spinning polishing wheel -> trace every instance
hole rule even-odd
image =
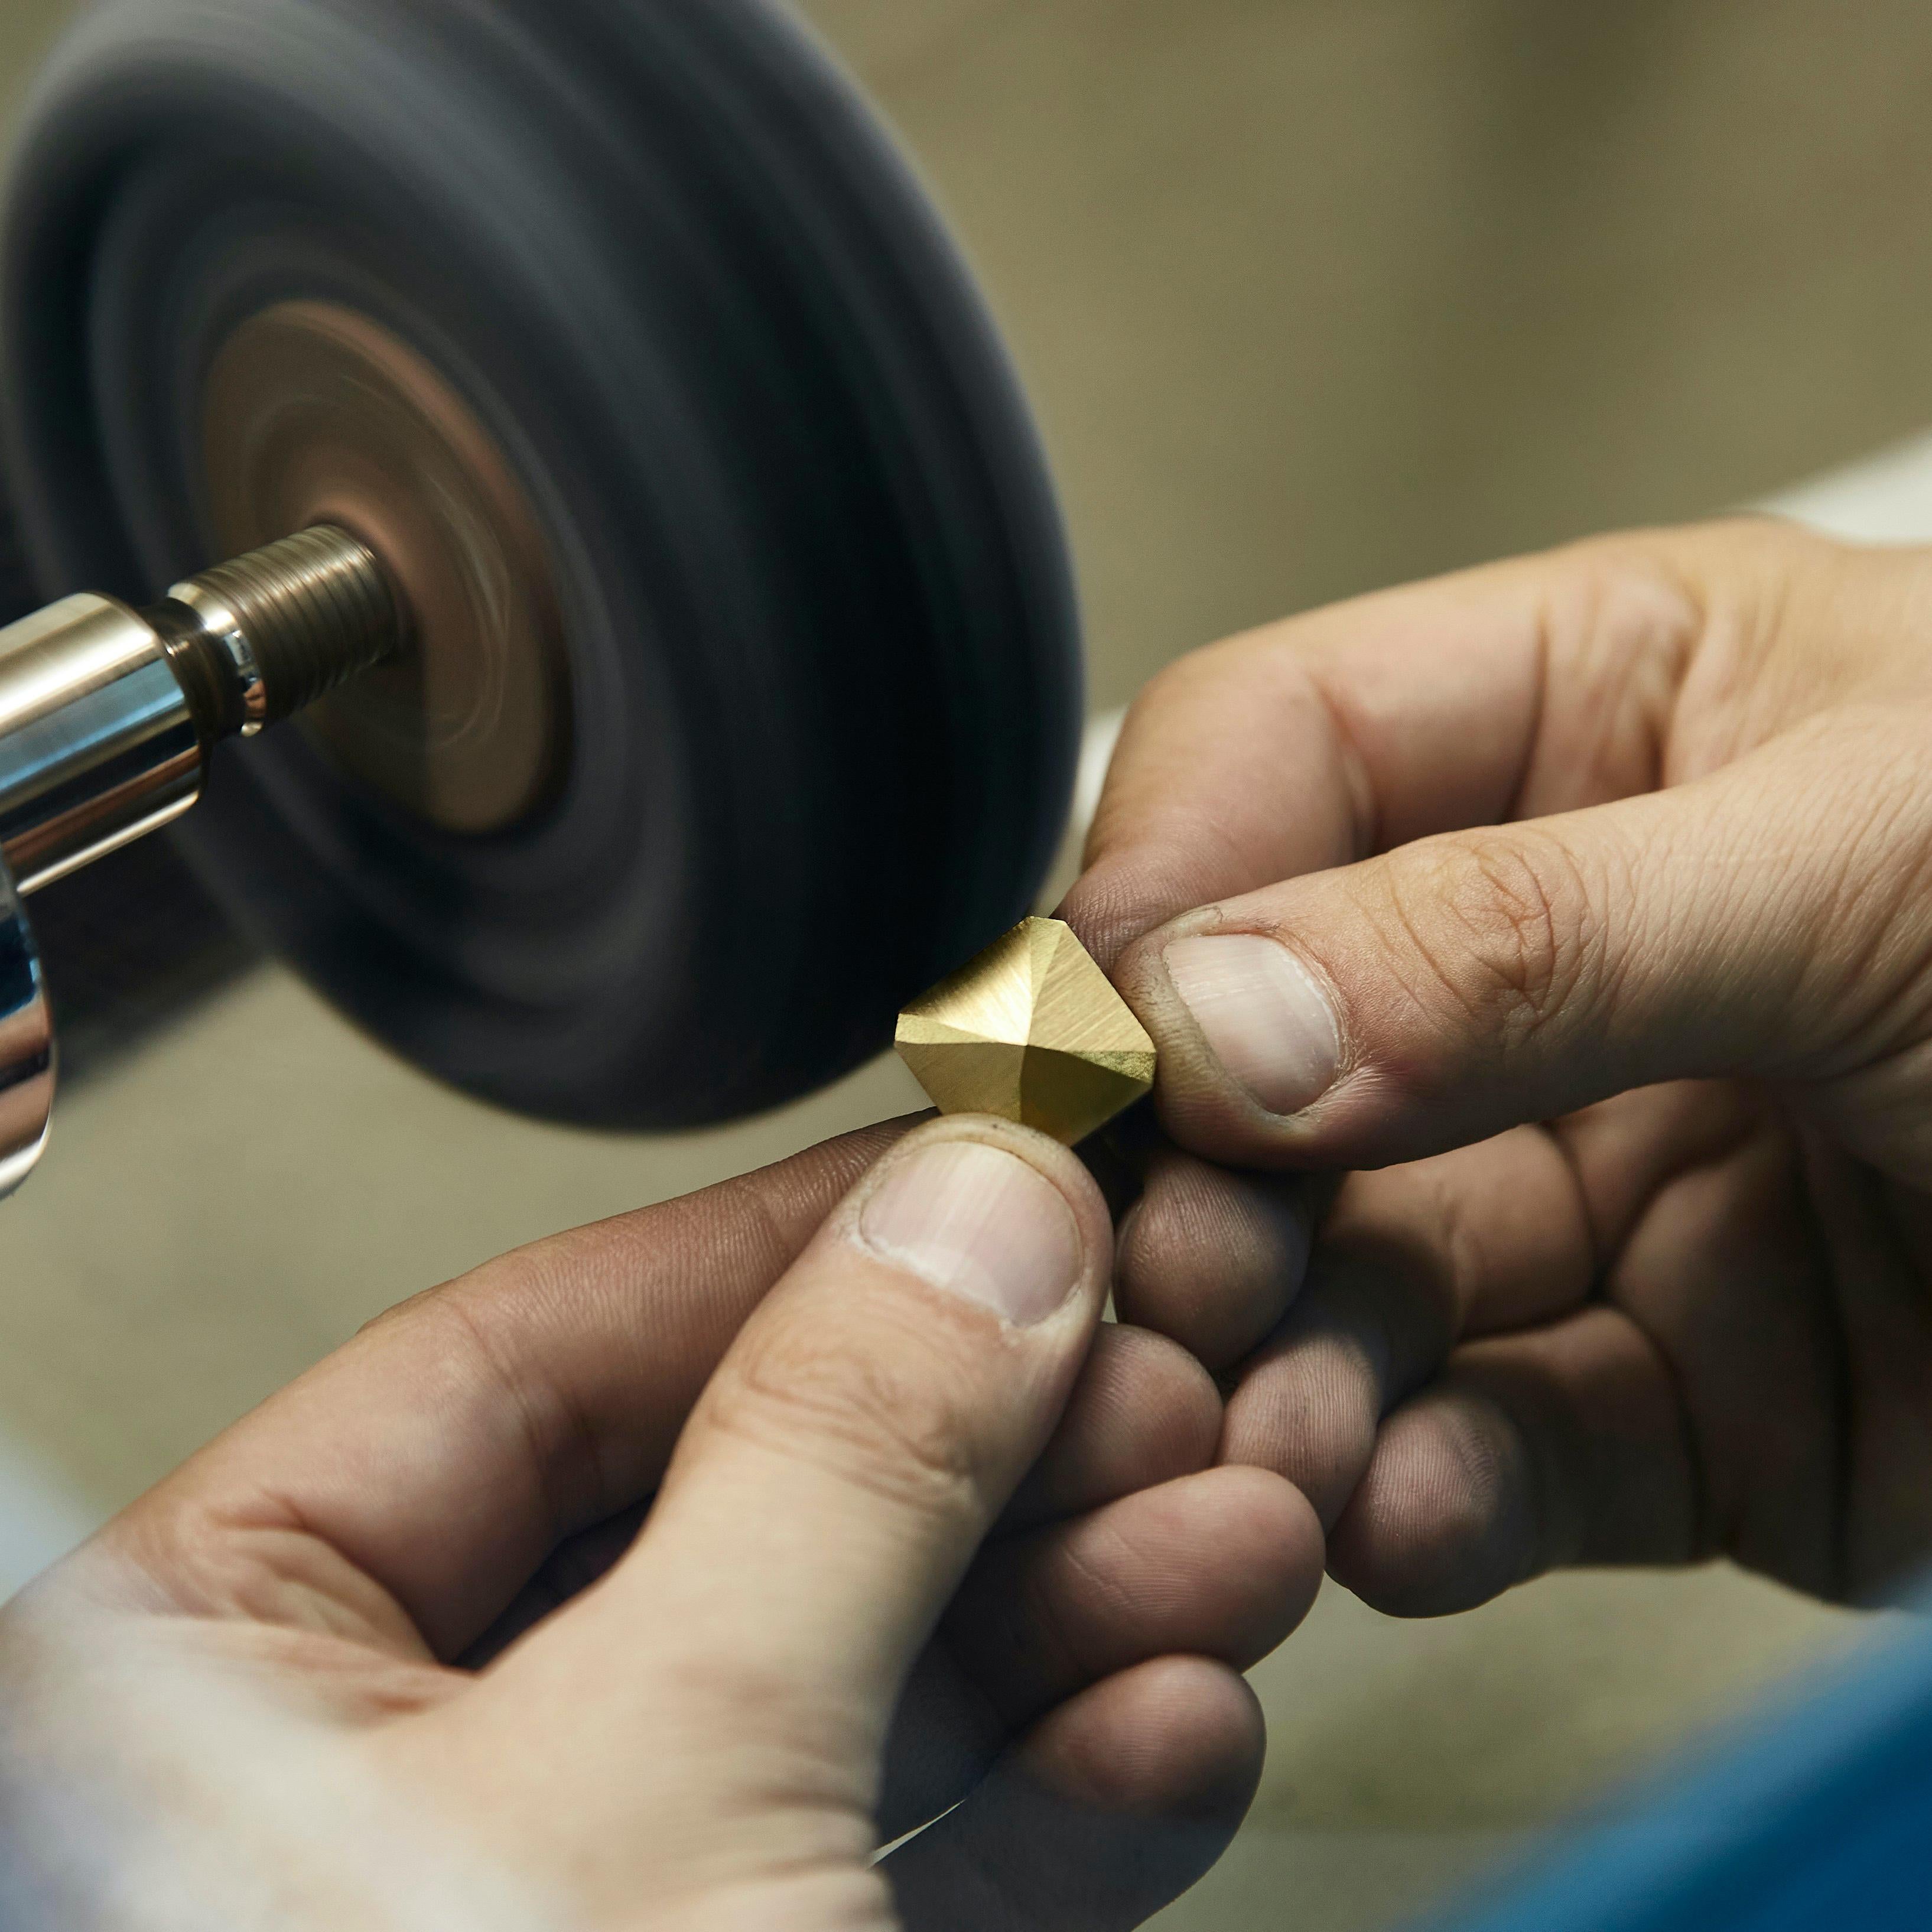
[[[1070,578],[1040,451],[997,339],[937,220],[859,98],[805,36],[766,0],[108,0],[58,52],[35,96],[10,188],[1,322],[9,483],[42,593],[89,592],[0,634],[0,849],[25,890],[196,804],[180,832],[209,887],[359,1024],[439,1076],[508,1107],[573,1122],[657,1129],[721,1120],[784,1101],[846,1070],[885,1041],[897,1008],[1022,914],[1049,860],[1070,789],[1080,688]],[[1,1122],[18,1177],[37,1148],[52,1082],[31,933],[14,904]]]

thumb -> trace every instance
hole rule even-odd
[[[1424,838],[1366,862],[1297,879],[1187,914],[1141,940],[1121,957],[1116,976],[1159,1046],[1160,1106],[1176,1139],[1207,1156],[1244,1165],[1366,1167],[1413,1160],[1574,1110],[1620,1090],[1678,1078],[1744,1075],[1815,1082],[1814,1099],[1846,1100],[1916,1044],[1932,934],[1921,880],[1932,855],[1928,758],[1876,730],[1815,732],[1804,744],[1773,743],[1703,780],[1558,817]],[[1895,1169],[1917,1168],[1928,1149],[1885,1126],[1864,1105],[1862,1152]]]
[[[888,1721],[913,1664],[975,1551],[1054,1428],[1094,1334],[1111,1264],[1111,1228],[1096,1187],[1070,1151],[1041,1136],[990,1119],[967,1117],[932,1123],[908,1136],[861,1183],[748,1321],[692,1412],[640,1543],[604,1584],[506,1660],[522,1688],[575,1705],[581,1748],[620,1779],[626,1760],[662,1750],[668,1725],[708,1740],[755,1711],[760,1738],[838,1741],[830,1756],[858,1778],[857,1802],[867,1802]],[[611,1658],[629,1660],[614,1683]]]

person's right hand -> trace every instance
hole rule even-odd
[[[1318,1504],[1336,1577],[1384,1610],[1426,1614],[1465,1606],[1558,1564],[1687,1562],[1719,1553],[1829,1598],[1866,1598],[1932,1557],[1932,554],[1846,548],[1768,520],[1742,520],[1583,544],[1322,610],[1198,653],[1156,681],[1130,716],[1068,916],[1115,976],[1160,1046],[1160,1113],[1173,1138],[1122,1239],[1123,1314],[1182,1340],[1232,1384],[1222,1454],[1285,1473]],[[1284,1171],[1347,1169],[1298,1300],[1315,1191]]]

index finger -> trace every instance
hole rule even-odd
[[[116,1520],[79,1561],[131,1562],[184,1607],[208,1614],[304,1596],[284,1585],[299,1574],[309,1599],[328,1598],[332,1619],[392,1646],[454,1657],[476,1640],[557,1543],[642,1498],[659,1478],[686,1415],[745,1320],[855,1180],[913,1124],[901,1120],[840,1138],[749,1176],[534,1244],[394,1309],[205,1449]]]
[[[1129,943],[1181,913],[1281,880],[1351,863],[1429,835],[1607,802],[1666,782],[1681,694],[1700,650],[1709,639],[1748,658],[1770,628],[1751,608],[1712,608],[1720,593],[1740,607],[1735,586],[1778,582],[1793,550],[1814,541],[1768,524],[1742,522],[1605,538],[1366,596],[1240,636],[1182,660],[1154,682],[1129,715],[1088,846],[1088,871],[1068,898],[1064,914],[1108,967]]]

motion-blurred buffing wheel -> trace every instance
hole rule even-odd
[[[515,526],[496,668],[417,662],[340,700],[313,731],[283,729],[224,757],[188,836],[214,887],[362,1024],[444,1077],[516,1108],[590,1123],[666,1126],[732,1116],[807,1090],[883,1044],[897,1007],[1018,917],[1047,864],[1069,794],[1079,700],[1072,601],[1060,533],[1030,423],[984,314],[926,205],[852,91],[779,13],[744,0],[110,0],[57,55],[34,106],[12,192],[3,331],[12,475],[46,591],[84,584],[142,597],[302,509],[400,436],[423,476],[474,450],[434,544],[370,496],[338,510],[407,578],[442,575],[446,635],[478,529]],[[410,680],[467,694],[514,686],[536,710],[500,785],[456,794],[409,780]],[[386,368],[364,418],[343,412],[326,355],[286,357],[291,328]],[[415,714],[426,772],[438,728],[430,705]]]

